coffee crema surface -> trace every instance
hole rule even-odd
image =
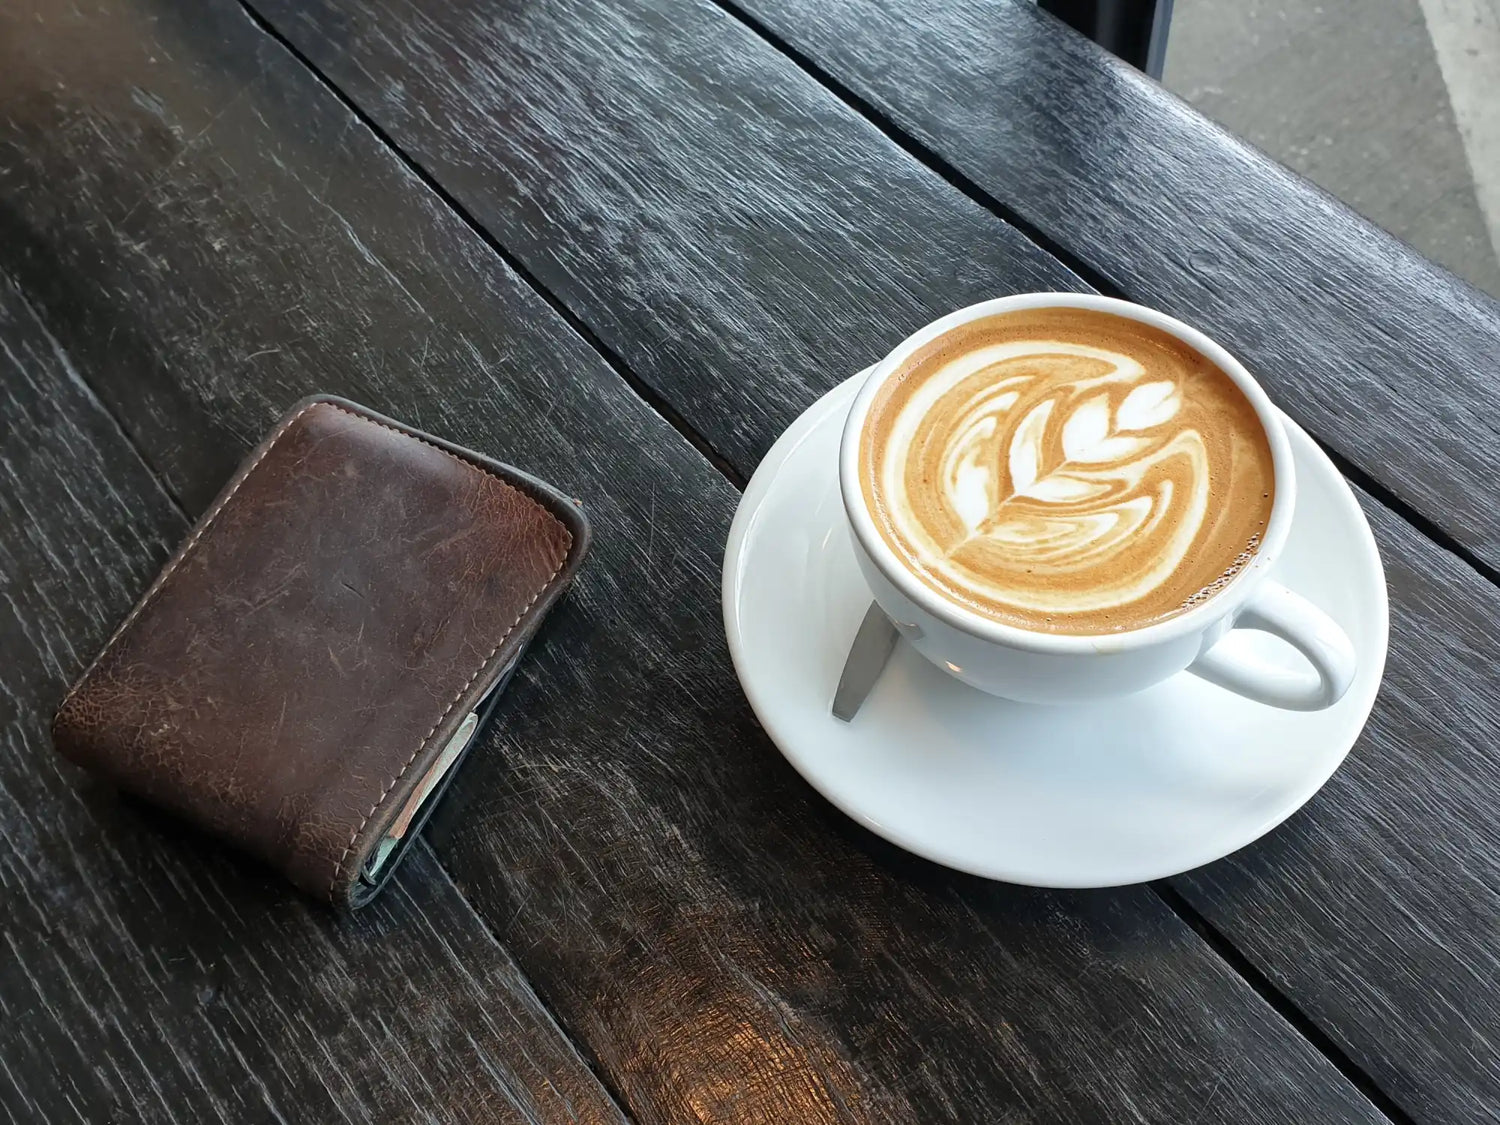
[[[1263,536],[1275,496],[1271,447],[1255,409],[1236,384],[1205,356],[1167,332],[1112,313],[1079,308],[1045,308],[995,315],[960,326],[915,352],[883,386],[872,404],[860,438],[859,471],[864,500],[884,540],[915,575],[952,601],[993,620],[1032,631],[1087,635],[1138,629],[1187,611],[1223,587],[1249,562]]]

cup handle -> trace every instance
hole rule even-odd
[[[1195,675],[1243,696],[1275,707],[1310,712],[1331,706],[1345,694],[1353,680],[1357,664],[1353,645],[1341,627],[1310,601],[1278,583],[1268,580],[1263,583],[1233,622],[1233,629],[1257,629],[1277,636],[1298,649],[1312,667],[1293,672],[1252,656],[1230,653],[1217,643],[1197,658],[1187,669]]]

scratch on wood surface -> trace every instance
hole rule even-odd
[[[649,511],[647,519],[647,539],[644,552],[645,569],[648,581],[653,587],[656,583],[656,575],[652,565],[656,525],[657,484],[653,481],[651,486]]]
[[[1207,1096],[1194,1113],[1193,1121],[1196,1122],[1204,1119],[1215,1098],[1226,1081],[1226,1076],[1221,1076],[1214,1083]]]
[[[169,179],[175,167],[250,90],[259,80],[263,72],[258,72],[255,77],[241,83],[220,109],[213,114],[207,123],[181,144],[177,152],[160,171],[158,175],[141,191],[135,203],[131,205],[121,217],[112,224],[116,230],[123,231],[131,219],[153,196],[157,188]]]

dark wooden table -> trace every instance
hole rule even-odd
[[[10,0],[0,17],[0,1118],[29,1121],[999,1122],[1490,1122],[1500,1119],[1500,474],[1500,309],[1026,4],[975,0]],[[1038,288],[1103,289],[1183,315],[1228,343],[1355,482],[1389,571],[1393,635],[1385,682],[1369,726],[1344,767],[1310,805],[1266,839],[1212,866],[1150,886],[1065,894],[986,883],[911,858],[852,825],[797,778],[756,726],[731,670],[720,623],[717,569],[738,489],[780,430],[817,396],[935,314],[984,297]],[[417,855],[382,901],[354,917],[332,916],[261,870],[64,766],[47,739],[51,709],[245,451],[287,404],[314,390],[337,392],[542,474],[587,500],[597,547]]]

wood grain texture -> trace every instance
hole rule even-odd
[[[752,465],[805,403],[876,359],[912,330],[959,305],[1017,291],[1084,288],[1083,283],[1010,226],[959,195],[711,3],[655,0],[522,2],[273,0],[254,5],[348,93],[598,337],[729,458]]]
[[[893,852],[833,812],[794,775],[757,728],[731,672],[717,607],[719,556],[737,494],[311,76],[229,4],[183,0],[96,0],[86,18],[38,3],[0,11],[0,217],[0,263],[16,270],[54,333],[189,508],[201,507],[255,436],[289,402],[314,389],[340,392],[549,477],[586,500],[598,535],[588,565],[513,683],[496,733],[479,747],[437,834],[440,856],[640,1122],[1212,1121],[1380,1121],[1379,1113],[1147,889],[1057,895],[966,880]],[[332,1018],[317,1004],[307,1017],[325,1029]]]
[[[1217,127],[1151,81],[1034,7],[1014,0],[730,0],[738,7],[961,174],[999,205],[1126,297],[1163,309],[1203,328],[1243,360],[1284,408],[1329,445],[1492,567],[1500,565],[1500,520],[1493,469],[1500,399],[1494,359],[1500,336],[1500,305],[1406,247],[1315,187]]]
[[[864,236],[834,239],[815,221],[797,228],[812,264],[785,243],[746,241],[744,230],[791,228],[854,178],[847,165],[869,142],[788,66],[715,11],[688,4],[472,4],[259,0],[279,26],[487,226],[745,473],[809,394],[863,361],[830,362],[850,341],[883,340],[882,310],[840,279],[896,275],[908,250],[913,265],[887,309],[949,309],[977,295],[963,279],[923,265],[922,233],[951,248],[955,224],[984,246],[988,222],[955,192],[919,179],[897,151],[879,152],[890,182],[919,182],[926,201],[868,199],[849,213]],[[1234,943],[1244,934],[1258,964],[1416,1117],[1480,1119],[1500,1094],[1494,1061],[1500,1014],[1496,977],[1495,770],[1487,757],[1496,692],[1476,641],[1446,640],[1496,632],[1500,612],[1481,579],[1377,506],[1371,506],[1391,568],[1397,627],[1386,695],[1352,766],[1309,813],[1235,866],[1262,898],[1194,881],[1183,887]],[[1391,483],[1408,472],[1432,498],[1448,488],[1475,499],[1494,492],[1481,473],[1489,384],[1477,357],[1500,352],[1500,339],[1482,299],[1089,52],[1056,47],[1100,103],[1107,84],[1124,99],[1108,134],[1059,131],[1079,162],[1125,159],[1141,135],[1186,134],[1150,192],[1119,168],[1097,164],[1100,183],[1147,208],[1210,200],[1219,179],[1235,188],[1245,237],[1282,238],[1300,253],[1345,253],[1360,283],[1324,301],[1305,287],[1329,271],[1294,272],[1240,244],[1257,268],[1232,287],[1204,256],[1171,276],[1209,278],[1222,292],[1182,291],[1175,309],[1231,335],[1285,402],[1370,472]],[[1010,176],[1035,175],[1025,197],[1037,208],[1090,197],[1041,182],[1069,147],[1046,151],[1047,125],[1070,104],[1040,55],[1035,66],[1008,55],[1016,97],[1028,97],[1035,144],[1015,150]],[[1155,261],[1190,244],[1120,225],[1096,235],[1101,261]],[[732,312],[699,320],[648,317],[680,290]],[[1464,708],[1433,707],[1433,668],[1467,667]],[[1313,205],[1324,210],[1283,231],[1276,216]],[[727,348],[763,356],[750,370],[726,361]],[[1307,361],[1306,378],[1275,378],[1293,356]],[[1198,256],[1223,249],[1223,233],[1190,245]],[[998,291],[1009,283],[993,262],[976,262]],[[1425,439],[1448,423],[1462,437],[1445,443]],[[999,26],[1032,19],[989,8]],[[1170,291],[1126,291],[1163,305]],[[1369,815],[1401,828],[1400,846]],[[800,383],[776,374],[786,366],[809,373]],[[774,316],[738,318],[740,309],[774,309]],[[921,72],[906,72],[906,87],[922,90]]]
[[[0,904],[0,1121],[29,1122],[443,1121],[623,1124],[624,1118],[424,846],[384,899],[351,920],[304,901],[285,883],[138,804],[122,800],[57,757],[47,734],[52,708],[185,531],[187,523],[85,387],[67,358],[4,276],[0,278],[0,570]]]

